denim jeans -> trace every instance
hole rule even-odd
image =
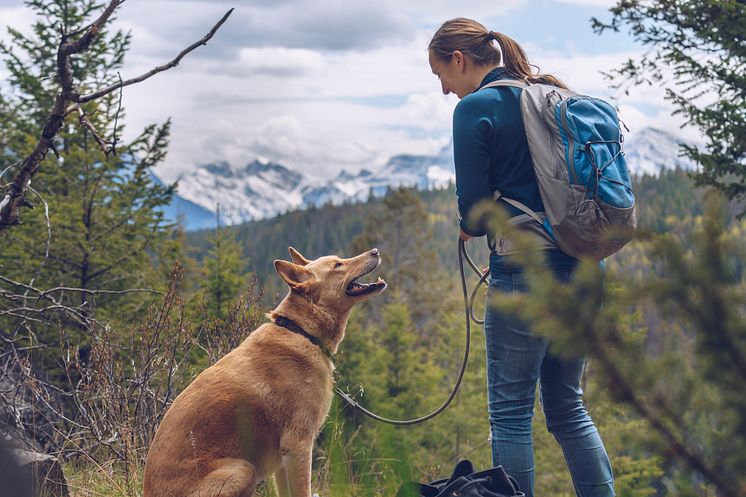
[[[532,438],[532,421],[537,381],[540,386],[540,400],[548,428],[560,445],[571,474],[576,494],[581,497],[605,497],[614,495],[612,470],[606,450],[595,426],[583,405],[581,383],[585,362],[584,358],[570,358],[553,355],[551,343],[548,339],[534,335],[526,324],[515,315],[501,312],[488,305],[484,327],[487,357],[488,407],[491,431],[493,466],[502,465],[507,472],[516,479],[527,497],[533,497],[534,477],[534,456]],[[521,268],[511,264],[509,256],[500,256],[493,253],[490,258],[490,281],[488,295],[493,296],[497,292],[523,292],[527,290]],[[546,252],[547,263],[559,280],[567,283],[578,261],[559,251],[550,250]]]

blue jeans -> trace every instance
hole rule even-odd
[[[605,497],[615,495],[611,465],[601,438],[582,401],[581,379],[585,363],[585,358],[570,359],[553,355],[550,340],[533,334],[525,323],[513,314],[503,313],[489,305],[485,315],[484,331],[486,340],[489,415],[491,430],[493,466],[502,465],[507,472],[516,479],[527,497],[533,497],[534,477],[534,457],[532,439],[532,421],[537,380],[540,386],[540,401],[546,418],[547,428],[560,444],[571,474],[576,493],[580,497]],[[493,253],[490,258],[490,281],[488,295],[493,296],[497,292],[527,292],[521,268],[511,264],[509,256],[499,256]],[[546,251],[547,263],[559,281],[567,282],[578,261],[559,251]]]

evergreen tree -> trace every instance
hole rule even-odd
[[[246,265],[242,260],[242,251],[236,239],[235,231],[220,228],[220,210],[218,205],[217,212],[217,224],[214,234],[208,238],[212,245],[204,261],[204,272],[206,283],[204,290],[206,295],[210,317],[222,319],[228,309],[229,305],[240,293],[245,279],[245,273],[244,269]]]
[[[612,73],[620,85],[648,83],[663,86],[666,91],[666,98],[675,104],[677,113],[685,117],[687,123],[697,126],[707,141],[704,151],[694,146],[684,146],[685,154],[703,166],[701,171],[694,175],[699,185],[711,185],[721,190],[731,199],[743,199],[746,194],[746,78],[743,73],[746,62],[746,5],[743,1],[723,0],[672,1],[668,0],[642,1],[636,0],[621,0],[611,9],[612,19],[608,23],[594,18],[591,23],[599,34],[608,29],[618,31],[625,25],[637,40],[650,49],[639,59],[630,59],[619,69]]]
[[[682,234],[681,228],[661,235],[643,234],[635,249],[646,271],[629,271],[623,266],[608,272],[602,285],[597,263],[585,261],[570,286],[559,286],[536,259],[528,251],[524,257],[532,293],[501,298],[495,302],[508,310],[519,310],[525,319],[531,319],[538,331],[552,337],[557,347],[566,353],[586,355],[594,359],[594,373],[612,399],[625,405],[611,425],[618,429],[635,429],[636,420],[644,421],[642,434],[622,460],[628,490],[645,495],[644,481],[654,479],[676,492],[736,497],[744,486],[743,467],[746,457],[746,399],[739,388],[746,376],[744,361],[746,354],[744,261],[744,222],[731,224],[726,205],[712,197],[704,215],[681,222],[692,225]],[[630,462],[631,453],[639,460]]]
[[[142,293],[115,293],[135,288],[153,288],[162,285],[174,260],[181,254],[173,227],[165,221],[162,211],[173,195],[174,186],[160,186],[153,181],[151,169],[165,157],[170,123],[148,126],[133,142],[118,145],[112,153],[105,153],[89,130],[73,124],[71,113],[55,141],[56,154],[48,154],[33,184],[36,196],[28,199],[39,206],[23,218],[24,223],[0,239],[0,262],[4,276],[43,289],[60,286],[78,288],[83,291],[67,291],[59,298],[62,304],[78,309],[90,318],[130,320],[138,315],[152,296]],[[94,0],[34,0],[26,4],[39,15],[29,36],[9,27],[10,42],[0,44],[0,52],[5,60],[12,92],[0,98],[0,111],[6,117],[0,137],[0,170],[10,176],[19,165],[18,160],[30,152],[59,88],[55,57],[61,30],[68,32],[83,26],[102,5]],[[113,83],[130,43],[130,36],[120,31],[110,34],[105,27],[87,52],[71,60],[73,76],[82,92],[94,91]],[[124,113],[119,106],[120,95],[115,93],[83,105],[83,109],[98,133],[115,140],[122,135]]]
[[[396,302],[406,303],[415,326],[422,333],[432,332],[435,323],[433,309],[438,307],[435,303],[441,299],[444,291],[443,274],[436,253],[432,248],[432,231],[431,224],[425,204],[410,188],[391,189],[384,198],[381,210],[373,212],[367,220],[363,232],[352,240],[352,253],[360,253],[373,247],[380,248],[384,262],[379,270],[382,277],[388,282],[390,290],[384,297],[387,303]]]

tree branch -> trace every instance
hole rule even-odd
[[[183,57],[200,46],[206,45],[207,43],[235,9],[230,9],[213,27],[204,37],[179,53],[176,58],[165,64],[156,67],[150,71],[139,76],[125,81],[121,81],[99,91],[86,95],[80,97],[78,101],[84,103],[104,96],[120,88],[144,81],[158,73],[162,72],[177,66]]]
[[[48,151],[53,148],[53,141],[62,127],[66,115],[72,110],[77,110],[69,104],[80,104],[95,100],[122,87],[141,82],[158,73],[176,66],[183,57],[198,47],[206,44],[227,19],[234,9],[229,10],[213,27],[206,36],[185,49],[172,61],[136,78],[115,84],[100,91],[81,97],[74,85],[70,60],[70,56],[86,51],[113,13],[126,0],[111,0],[100,16],[88,27],[80,38],[74,40],[72,35],[63,35],[62,40],[57,52],[57,70],[61,88],[56,97],[38,141],[32,152],[24,159],[20,170],[6,190],[6,194],[0,201],[0,237],[11,227],[20,224],[20,208],[27,206],[25,198],[32,178],[37,172]],[[81,125],[89,127],[101,146],[103,141],[89,124],[83,113],[80,119]],[[78,34],[80,30],[72,34]]]
[[[653,413],[638,396],[634,388],[627,380],[624,374],[615,366],[615,362],[607,353],[605,345],[601,343],[593,330],[587,326],[582,326],[583,335],[590,345],[606,374],[622,396],[632,407],[666,442],[676,454],[680,456],[690,468],[701,473],[706,479],[716,486],[718,495],[726,497],[738,497],[738,491],[722,478],[720,472],[715,468],[707,464],[703,456],[694,448],[690,447],[683,441],[667,426],[665,422]]]

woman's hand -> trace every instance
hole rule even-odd
[[[464,241],[468,241],[472,236],[466,233],[462,230],[460,230],[460,233],[459,238]]]

